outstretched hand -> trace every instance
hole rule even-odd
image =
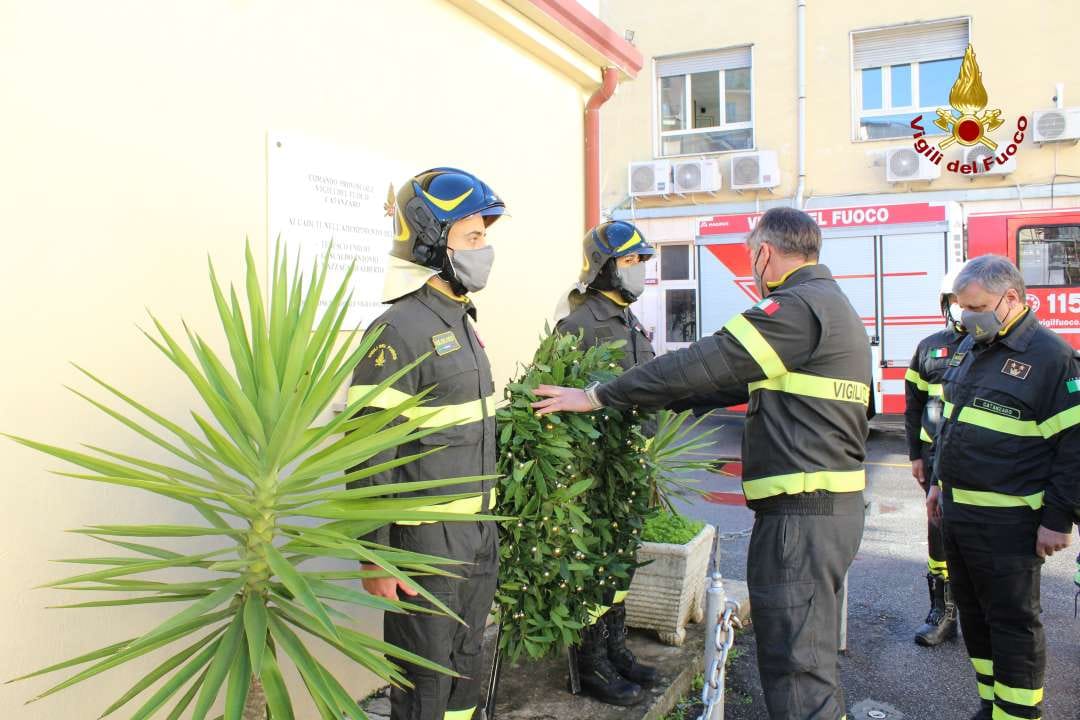
[[[578,389],[547,385],[539,385],[533,393],[547,399],[532,403],[531,407],[541,416],[555,412],[590,412],[594,409],[584,390]]]

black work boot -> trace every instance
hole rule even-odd
[[[639,663],[633,653],[626,645],[627,632],[625,623],[626,613],[625,605],[621,603],[613,606],[600,620],[606,624],[608,632],[607,643],[607,651],[608,657],[621,676],[641,686],[651,686],[657,679],[658,674],[655,668]]]
[[[993,705],[992,701],[981,699],[980,701],[981,705],[979,710],[976,714],[972,716],[970,720],[992,720],[993,714]]]
[[[582,631],[582,644],[576,650],[583,693],[604,703],[621,706],[632,706],[643,700],[645,696],[640,686],[622,677],[607,657],[607,626],[601,619]]]
[[[956,608],[951,595],[951,589],[947,581],[942,578],[929,573],[927,576],[931,601],[931,608],[923,626],[918,629],[915,636],[915,643],[925,647],[933,647],[947,640],[956,638],[957,634]]]

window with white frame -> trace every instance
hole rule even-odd
[[[852,45],[854,84],[854,137],[858,140],[911,137],[911,120],[921,114],[926,122],[920,123],[928,134],[940,134],[944,132],[933,125],[937,107],[949,107],[949,92],[958,75],[962,59],[970,37],[969,19],[963,18],[852,32]]]
[[[656,67],[659,155],[664,156],[691,155],[753,149],[754,143],[751,62],[750,45],[705,53],[657,58]]]

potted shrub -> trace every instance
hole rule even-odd
[[[688,519],[678,513],[673,498],[702,493],[680,473],[709,468],[708,456],[700,451],[712,445],[710,437],[715,430],[697,433],[703,417],[688,425],[689,411],[680,414],[661,412],[657,419],[657,432],[650,442],[648,453],[654,465],[652,501],[658,512],[646,521],[641,545],[637,553],[638,567],[626,600],[627,624],[635,628],[655,630],[662,642],[680,646],[685,638],[685,626],[688,621],[700,622],[704,619],[706,577],[716,529],[702,522]]]

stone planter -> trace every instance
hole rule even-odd
[[[656,630],[661,641],[670,645],[681,646],[685,638],[685,626],[689,620],[698,624],[704,619],[706,582],[709,562],[715,534],[715,527],[707,525],[686,545],[644,542],[638,551],[637,557],[639,562],[653,561],[647,565],[637,569],[626,602],[627,615],[626,622],[631,627]]]

